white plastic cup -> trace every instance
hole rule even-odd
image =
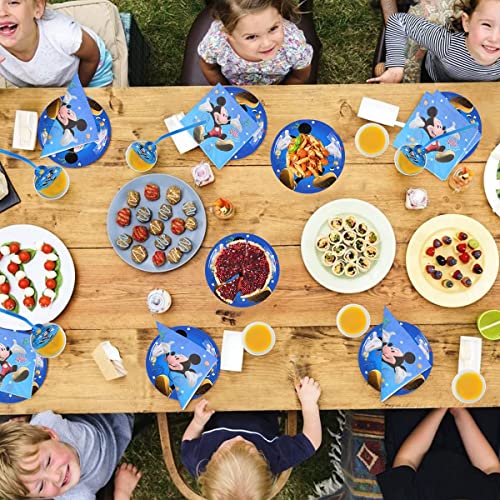
[[[250,354],[257,356],[261,356],[266,354],[270,352],[273,348],[275,344],[276,340],[276,336],[274,331],[272,327],[268,324],[264,322],[259,321],[253,322],[246,326],[243,332],[242,337],[242,341],[244,349]],[[246,343],[246,335],[251,329],[260,326],[266,329],[269,333],[271,338],[269,346],[266,349],[259,351],[252,350]]]
[[[383,154],[387,149],[389,145],[389,135],[386,129],[381,125],[377,123],[367,123],[359,128],[355,136],[355,143],[356,147],[361,154],[366,157],[377,157]],[[365,151],[360,145],[360,141],[361,135],[366,134],[368,129],[376,129],[381,132],[384,138],[384,142],[380,149],[376,151],[372,152]]]
[[[452,382],[452,392],[454,397],[459,401],[465,404],[472,404],[477,402],[481,400],[484,395],[486,391],[486,383],[484,377],[480,373],[473,370],[463,370],[456,374]],[[460,378],[464,375],[469,373],[472,373],[478,376],[482,383],[482,390],[479,396],[475,398],[471,399],[465,399],[458,393],[457,388],[457,384]]]
[[[356,338],[361,336],[365,334],[368,330],[371,322],[371,318],[369,313],[366,308],[358,304],[352,303],[344,306],[338,311],[336,318],[336,323],[337,327],[341,333],[345,336],[349,338]],[[349,333],[342,328],[341,323],[341,318],[345,311],[351,308],[358,308],[364,316],[365,322],[362,328],[358,331],[354,333]]]

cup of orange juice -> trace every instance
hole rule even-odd
[[[58,325],[54,323],[49,323],[45,325],[35,325],[31,332],[30,339],[32,348],[41,356],[45,358],[52,358],[57,356],[62,353],[66,345],[66,335],[63,329]]]
[[[377,157],[384,153],[389,145],[389,135],[386,129],[382,126],[376,123],[368,123],[359,128],[355,136],[355,143],[356,147],[361,154],[367,157]]]
[[[369,313],[365,307],[357,304],[347,304],[338,311],[336,319],[337,327],[342,334],[347,337],[352,338],[358,337],[364,334],[369,328],[371,319]]]
[[[462,370],[454,378],[452,384],[452,393],[456,399],[465,404],[470,404],[478,402],[483,396],[486,390],[486,384],[485,380],[481,374],[473,370]]]
[[[43,198],[51,200],[58,199],[65,195],[69,188],[70,179],[65,169],[57,166],[51,167],[40,166],[35,168],[34,186],[37,193]]]
[[[423,171],[425,167],[421,167],[416,165],[409,160],[399,148],[396,151],[394,158],[394,162],[396,167],[398,171],[404,175],[411,176],[417,175]]]
[[[264,355],[271,351],[275,344],[276,338],[273,328],[265,322],[253,322],[246,326],[243,331],[242,338],[244,349],[250,354],[258,356]]]
[[[127,165],[134,171],[141,173],[151,170],[156,163],[158,158],[156,145],[152,142],[146,142],[136,141],[131,143],[127,149],[125,154]]]

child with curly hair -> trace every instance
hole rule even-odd
[[[313,47],[306,42],[304,34],[293,22],[298,20],[300,14],[293,0],[214,0],[213,5],[214,22],[198,47],[198,53],[203,74],[210,84],[261,85],[282,83],[289,84],[300,84],[307,83],[310,75]]]

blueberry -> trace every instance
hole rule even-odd
[[[462,284],[466,287],[470,287],[472,284],[472,280],[468,277],[464,277],[461,281]]]
[[[457,260],[452,256],[450,256],[446,259],[446,263],[449,265],[447,266],[455,266],[457,264]]]
[[[435,271],[435,266],[431,265],[427,265],[425,268],[426,272],[430,274],[433,274]]]
[[[440,255],[439,254],[436,258],[437,263],[441,266],[444,266],[446,263],[446,258],[444,256]]]
[[[462,280],[463,276],[463,275],[461,271],[457,269],[458,270],[455,270],[452,276],[454,279],[458,280]]]
[[[446,280],[443,280],[442,285],[446,288],[452,288],[454,285],[452,281],[448,279],[444,279]]]
[[[472,271],[476,274],[481,274],[483,273],[483,269],[479,264],[475,264],[472,269]]]
[[[475,259],[479,259],[480,258],[482,254],[481,250],[477,249],[471,252],[471,254]]]
[[[438,280],[442,278],[442,272],[438,270],[436,270],[433,275],[433,278],[437,280]]]
[[[433,246],[436,248],[438,248],[442,246],[442,244],[440,240],[436,238],[433,242]]]
[[[452,243],[452,238],[448,236],[444,236],[442,239],[443,243],[447,245],[448,245]]]

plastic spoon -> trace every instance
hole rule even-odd
[[[186,126],[167,133],[161,136],[155,142],[149,141],[145,142],[135,141],[127,148],[126,155],[126,160],[129,167],[136,171],[141,172],[147,171],[154,167],[158,159],[157,152],[157,144],[167,138],[177,134],[207,123],[204,121],[198,122],[192,123]]]
[[[424,167],[426,163],[426,148],[434,142],[439,141],[444,138],[467,130],[473,128],[477,128],[477,124],[470,124],[470,125],[463,127],[459,129],[450,131],[440,136],[433,138],[424,145],[418,144],[414,146],[405,145],[400,148],[401,151],[408,160],[415,165],[420,167]]]

